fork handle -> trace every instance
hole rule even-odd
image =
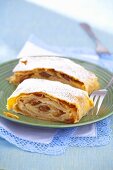
[[[103,51],[100,49],[104,48],[102,43],[100,41],[96,36],[94,32],[93,33],[92,29],[89,24],[85,23],[80,23],[80,25],[85,31],[89,36],[96,44],[96,51]]]
[[[109,88],[112,84],[113,86],[113,76],[110,81],[107,85],[106,88]]]
[[[98,40],[96,36],[89,25],[85,23],[80,23],[80,25],[87,33],[91,38],[91,39],[97,43],[98,41]]]

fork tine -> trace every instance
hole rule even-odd
[[[95,95],[93,94],[91,94],[90,97],[92,99],[92,101]]]
[[[106,95],[106,93],[102,96],[100,96],[100,98],[98,102],[96,115],[98,115],[100,108],[104,99]]]
[[[94,99],[94,106],[95,106],[99,97],[97,94]]]
[[[91,99],[94,101],[95,94],[92,93],[90,96],[90,100]],[[91,111],[91,115],[93,115],[93,108]]]

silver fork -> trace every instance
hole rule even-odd
[[[110,57],[110,52],[108,50],[96,36],[92,29],[90,25],[86,23],[80,23],[81,28],[84,29],[84,30],[95,43],[96,45],[96,53],[102,58],[106,57],[104,56],[107,55],[106,58],[109,59]]]
[[[106,95],[108,90],[107,90],[113,83],[113,76],[105,88],[103,89],[98,90],[93,92],[90,96],[90,97],[94,102],[94,108],[96,105],[97,104],[96,116],[98,114],[103,101]]]

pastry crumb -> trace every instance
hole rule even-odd
[[[21,63],[25,64],[26,66],[28,61],[26,59],[25,61],[21,61]]]
[[[20,119],[18,118],[20,117],[12,113],[8,112],[4,112],[4,114],[8,117],[16,119]]]

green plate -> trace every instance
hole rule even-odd
[[[113,87],[110,88],[106,96],[100,109],[100,111],[98,115],[95,114],[95,111],[93,114],[89,113],[80,120],[81,121],[75,124],[69,124],[53,122],[48,121],[36,120],[36,119],[24,116],[17,113],[16,115],[20,116],[19,117],[18,121],[17,119],[10,118],[4,115],[3,111],[7,111],[6,108],[6,103],[7,99],[12,93],[15,89],[16,87],[8,83],[9,82],[5,79],[8,77],[12,74],[12,70],[16,64],[17,64],[18,60],[13,60],[8,62],[7,62],[0,65],[0,116],[15,122],[21,123],[34,126],[47,127],[57,128],[72,127],[84,125],[99,121],[113,114]],[[101,86],[101,88],[105,87],[108,82],[112,76],[112,73],[96,65],[84,61],[76,60],[78,59],[74,59],[72,60],[81,65],[87,69],[93,72],[98,76]]]

